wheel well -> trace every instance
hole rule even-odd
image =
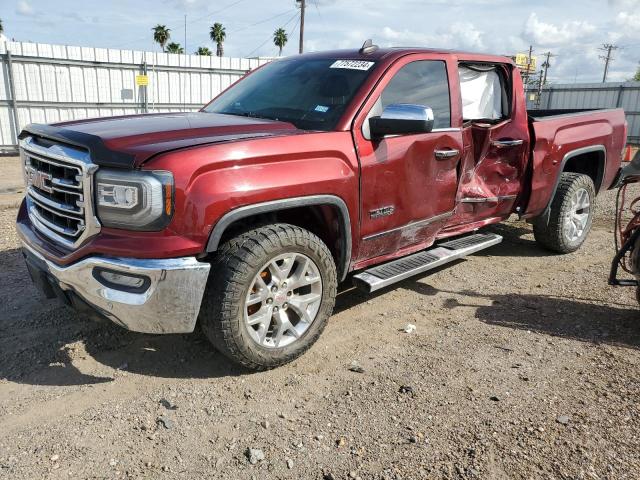
[[[347,252],[347,242],[350,235],[345,231],[347,226],[342,218],[341,212],[335,205],[307,205],[299,207],[290,208],[252,215],[239,219],[229,225],[224,231],[219,242],[221,244],[242,232],[259,225],[274,223],[288,223],[306,229],[318,236],[328,247],[334,259],[339,278],[343,277],[346,272],[344,272]]]
[[[587,175],[593,180],[596,191],[597,194],[600,189],[604,175],[605,165],[605,155],[604,151],[592,151],[590,152],[582,153],[569,158],[564,165],[563,172],[578,173]]]

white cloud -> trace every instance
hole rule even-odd
[[[615,19],[615,23],[618,28],[618,32],[633,38],[640,38],[640,12],[630,13],[623,11],[618,14]]]
[[[526,22],[524,30],[524,36],[534,43],[544,46],[557,46],[574,44],[594,34],[597,30],[595,26],[585,21],[574,20],[565,22],[558,26],[554,24],[541,21],[536,13],[532,11]]]
[[[422,33],[407,29],[401,30],[395,30],[387,26],[382,29],[381,36],[386,42],[386,46],[425,46],[452,49],[483,50],[486,48],[483,39],[483,33],[472,24],[468,22],[455,22],[445,31],[433,33]]]
[[[609,5],[614,8],[618,8],[628,10],[640,9],[640,0],[608,0]]]
[[[35,14],[35,13],[31,5],[25,0],[20,0],[17,4],[16,12],[20,15],[29,16],[31,16]]]

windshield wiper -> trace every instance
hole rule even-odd
[[[219,112],[211,112],[213,113],[217,113],[230,115],[247,117],[248,118],[267,119],[272,120],[272,118],[267,117],[258,115],[253,112],[236,112],[223,111]]]

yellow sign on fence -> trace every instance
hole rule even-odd
[[[149,79],[147,75],[136,75],[135,80],[137,86],[148,86],[149,82]]]
[[[536,72],[537,56],[531,56],[530,60],[528,54],[524,53],[520,53],[515,55],[515,62],[517,67],[524,71],[535,72]]]

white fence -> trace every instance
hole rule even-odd
[[[0,152],[13,153],[17,147],[17,135],[27,123],[49,123],[75,119],[150,112],[183,111],[196,111],[223,89],[249,71],[268,60],[172,54],[126,50],[14,42],[1,42],[0,57],[2,78],[0,82]],[[148,75],[149,86],[136,86],[136,75]]]

